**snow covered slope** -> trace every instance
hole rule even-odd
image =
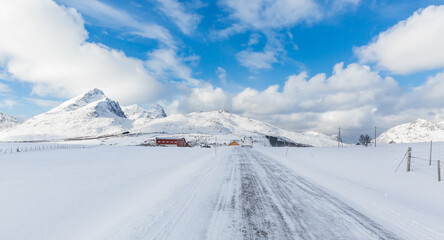
[[[15,118],[8,115],[0,112],[0,131],[5,129],[13,127],[19,124],[21,123],[16,119]]]
[[[120,133],[125,129],[131,126],[131,123],[126,117],[118,103],[106,97],[102,91],[98,89],[93,89],[85,94],[74,98],[63,103],[59,106],[45,113],[36,116],[13,128],[6,130],[2,135],[2,140],[31,140],[54,139],[58,139],[83,136],[95,136],[99,135]]]
[[[337,143],[333,141],[329,137],[323,134],[315,132],[298,133],[285,130],[277,127],[270,124],[224,111],[214,111],[210,112],[198,112],[187,114],[179,114],[173,115],[163,118],[142,122],[135,122],[132,132],[151,133],[159,133],[167,135],[175,135],[186,134],[201,135],[201,137],[209,136],[212,140],[215,136],[222,136],[218,139],[222,142],[241,138],[244,136],[254,136],[264,138],[264,135],[268,135],[282,137],[290,139],[296,142],[316,146],[333,146]],[[226,140],[223,136],[227,136]]]
[[[394,127],[382,134],[377,138],[377,141],[385,143],[390,143],[392,140],[396,143],[422,142],[437,141],[444,141],[444,128],[443,128],[435,122],[422,119],[418,119],[412,122],[400,125]]]
[[[136,104],[128,106],[122,108],[125,113],[126,117],[129,119],[135,120],[141,118],[153,119],[166,117],[167,116],[163,108],[163,107],[158,104],[151,105],[149,109],[145,109],[141,107]]]

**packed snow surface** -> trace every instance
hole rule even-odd
[[[393,141],[395,143],[424,142],[437,141],[444,141],[444,129],[441,125],[436,123],[432,121],[422,119],[418,119],[412,122],[396,126],[392,128],[380,135],[377,139],[378,142],[389,143]]]
[[[74,145],[59,149],[38,148],[39,150],[0,154],[0,239],[212,239],[444,239],[444,184],[436,181],[436,157],[431,167],[421,159],[428,155],[429,144],[397,145],[382,145],[377,148],[352,147],[346,148],[274,148],[256,147],[248,149],[238,147],[202,148],[173,148],[151,147],[107,146],[81,148]],[[407,146],[413,146],[412,172],[406,173],[403,159]],[[444,144],[435,144],[434,155],[439,156],[444,155]],[[0,150],[14,144],[0,144]]]

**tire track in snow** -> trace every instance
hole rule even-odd
[[[386,230],[378,224],[313,184],[300,177],[296,176],[282,165],[252,150],[239,148],[232,156],[230,162],[232,169],[226,186],[222,187],[217,206],[208,233],[208,239],[232,239],[282,239],[399,239],[394,234]]]

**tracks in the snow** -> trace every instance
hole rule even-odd
[[[218,160],[214,159],[209,162],[205,172],[197,175],[182,194],[173,194],[175,204],[166,209],[159,222],[148,230],[147,239],[274,239],[399,239],[395,235],[367,217],[320,188],[301,177],[297,176],[286,167],[252,149],[234,148]]]
[[[245,239],[398,239],[395,235],[370,219],[321,189],[302,178],[296,176],[283,166],[273,160],[269,159],[253,150],[243,149],[237,149],[230,159],[231,171],[222,189],[209,231],[208,239],[224,239],[228,238]]]

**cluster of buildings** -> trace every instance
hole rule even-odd
[[[156,146],[173,147],[190,147],[190,144],[186,142],[185,138],[174,138],[160,137],[156,137],[155,142]],[[252,147],[253,145],[253,139],[250,137],[245,137],[241,140],[234,140],[229,143],[228,146],[233,146]],[[205,147],[209,146],[205,144]]]

